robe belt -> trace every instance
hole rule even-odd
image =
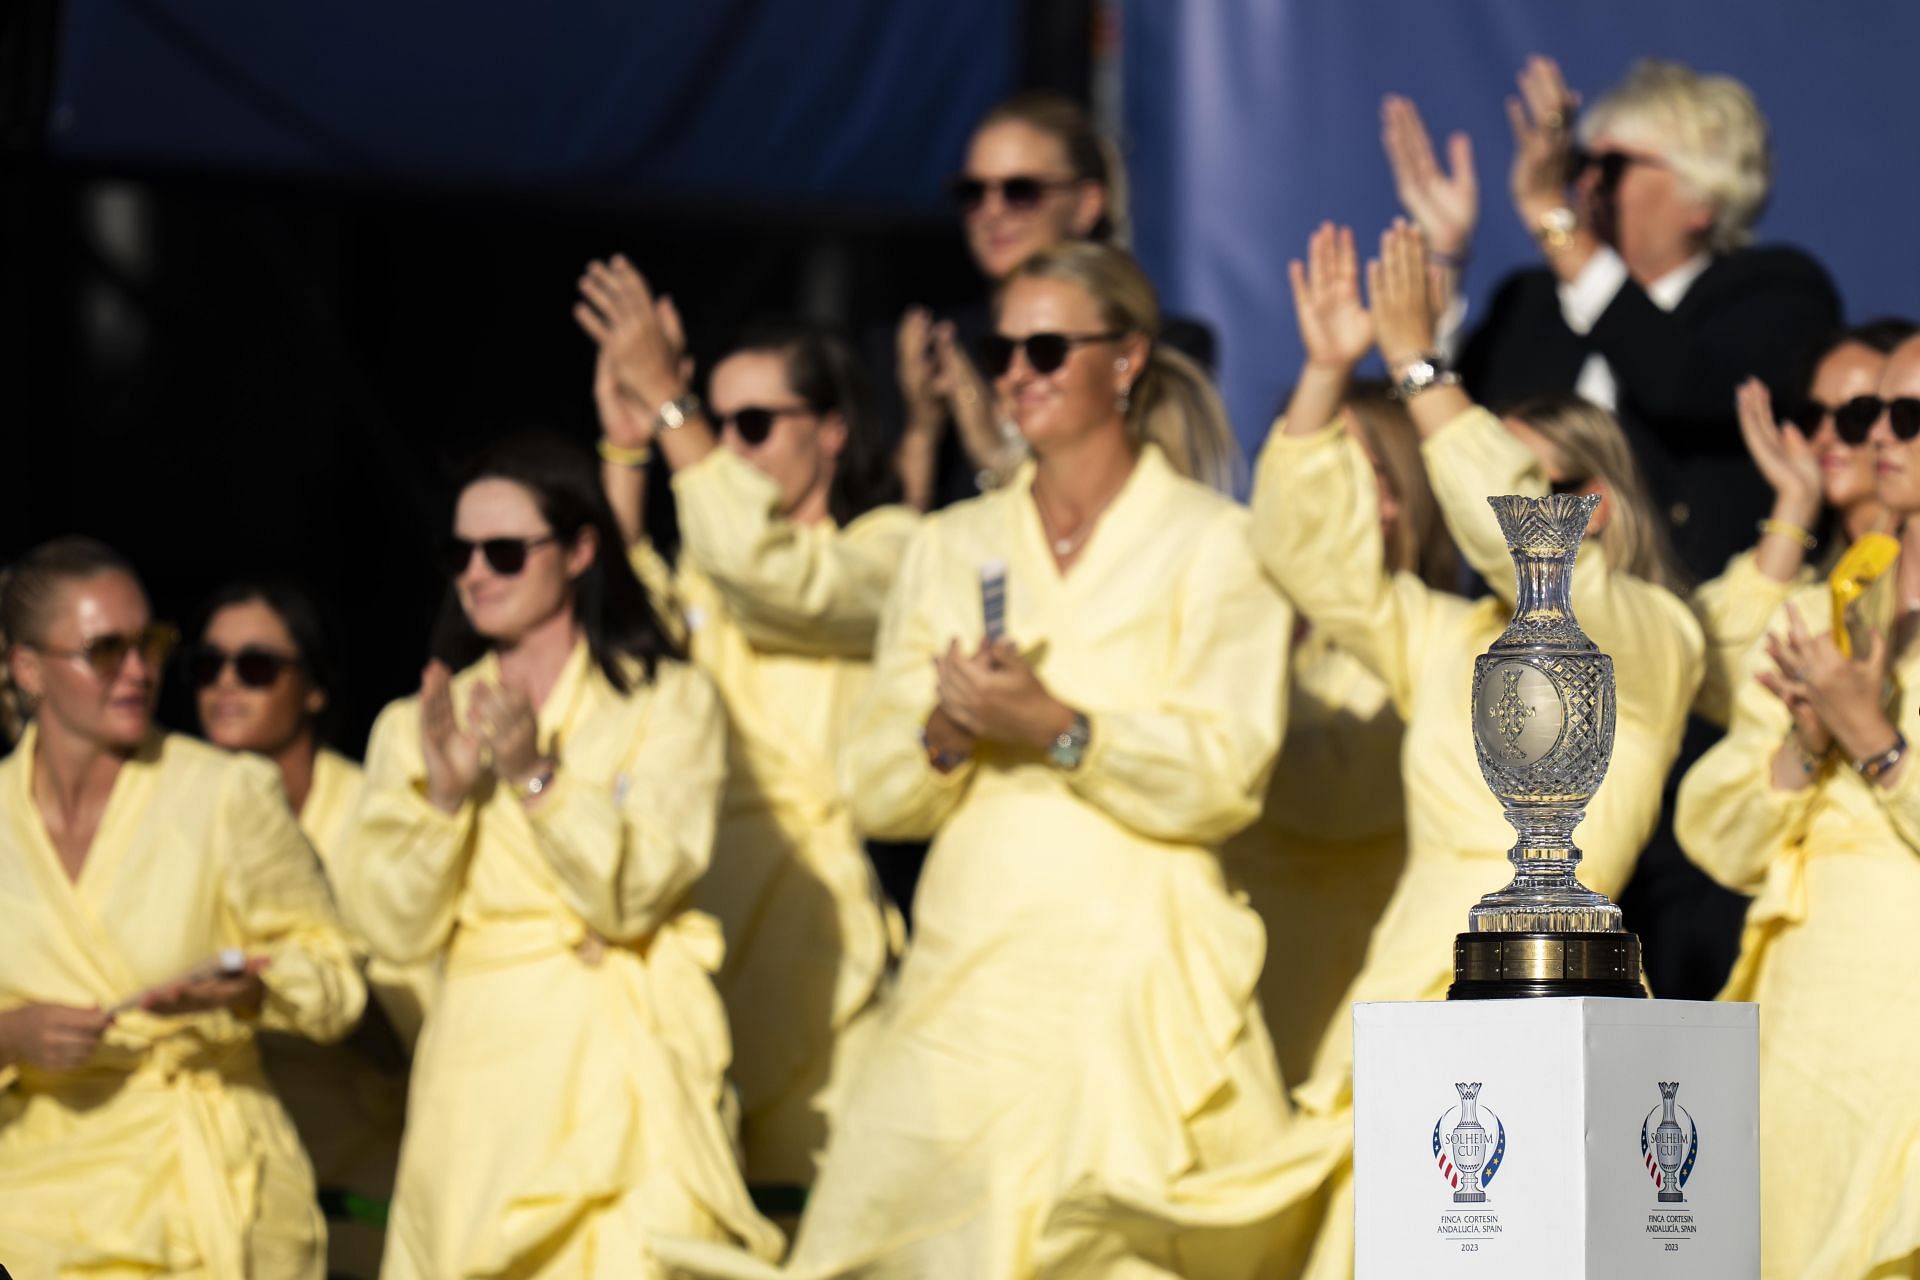
[[[251,1030],[225,1012],[163,1019],[135,1010],[116,1019],[87,1068],[66,1074],[23,1070],[18,1084],[22,1092],[82,1103],[118,1087],[171,1092],[180,1103],[170,1134],[156,1134],[156,1148],[145,1153],[143,1166],[154,1181],[157,1199],[184,1203],[184,1218],[208,1280],[247,1280],[246,1236],[257,1217],[264,1153],[233,1086],[252,1082],[265,1087]],[[167,1161],[164,1139],[171,1136],[177,1164]],[[178,1177],[171,1195],[162,1186]]]
[[[712,980],[725,954],[719,922],[705,913],[687,909],[677,912],[651,934],[633,942],[610,941],[576,916],[558,915],[462,924],[456,931],[448,953],[447,980],[458,981],[462,973],[570,954],[589,969],[603,969],[625,987],[653,1033],[701,1081],[718,1093],[731,1058],[731,1043],[721,1004]]]

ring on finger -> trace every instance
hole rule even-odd
[[[1565,129],[1567,122],[1567,113],[1562,109],[1557,108],[1542,116],[1540,120],[1540,127],[1551,132],[1559,132]]]

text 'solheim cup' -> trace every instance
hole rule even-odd
[[[1614,740],[1616,708],[1613,662],[1579,629],[1571,604],[1574,563],[1599,497],[1590,495],[1489,497],[1516,566],[1516,607],[1506,631],[1475,663],[1472,696],[1473,739],[1479,767],[1519,838],[1508,854],[1516,872],[1510,885],[1483,898],[1469,913],[1468,931],[1456,939],[1453,999],[1556,995],[1642,996],[1638,939],[1625,931],[1619,906],[1578,882],[1575,871],[1581,856],[1572,834],[1607,772]]]

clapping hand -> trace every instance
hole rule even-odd
[[[1787,631],[1767,637],[1767,650],[1779,671],[1759,673],[1758,680],[1788,706],[1804,745],[1816,756],[1835,743],[1855,759],[1864,759],[1884,751],[1896,737],[1882,707],[1888,671],[1888,647],[1883,633],[1873,632],[1866,654],[1851,658],[1841,653],[1831,634],[1811,635],[1795,605],[1787,604]]]
[[[1073,712],[1049,693],[1012,641],[1003,638],[990,646],[984,642],[969,654],[955,640],[944,654],[935,659],[939,710],[973,738],[1041,749],[1051,743],[1072,719]]]
[[[1507,98],[1506,110],[1514,135],[1515,151],[1510,176],[1510,188],[1517,212],[1530,230],[1536,227],[1544,213],[1567,204],[1567,187],[1572,180],[1573,140],[1572,124],[1580,97],[1567,87],[1558,64],[1550,58],[1534,54],[1518,74],[1519,95]]]
[[[539,751],[537,717],[530,701],[524,693],[511,687],[480,682],[475,685],[470,702],[469,722],[475,727],[492,758],[493,770],[498,777],[516,785],[539,774],[548,764]]]
[[[1424,232],[1432,250],[1456,268],[1464,261],[1477,223],[1479,197],[1470,138],[1463,132],[1452,133],[1448,140],[1448,172],[1439,167],[1428,131],[1413,101],[1404,97],[1389,94],[1382,103],[1382,139],[1402,206]]]
[[[1791,422],[1775,423],[1769,390],[1758,378],[1750,378],[1737,389],[1736,403],[1742,438],[1757,467],[1782,502],[1792,508],[1780,517],[1807,528],[1819,514],[1823,499],[1823,475],[1818,456],[1800,428]]]
[[[420,696],[421,732],[428,800],[444,812],[455,813],[473,792],[484,769],[484,745],[479,735],[457,723],[451,693],[451,674],[444,664],[435,660],[423,672]]]
[[[1397,372],[1403,364],[1434,349],[1437,318],[1424,239],[1418,227],[1399,218],[1382,234],[1380,256],[1367,264],[1368,291],[1381,354],[1391,372]]]
[[[622,255],[616,255],[609,261],[592,261],[578,283],[582,300],[572,309],[576,322],[600,347],[614,384],[646,407],[649,419],[658,406],[683,394],[688,380],[684,351],[686,341],[678,312],[669,298],[655,298],[644,278]]]
[[[1364,356],[1375,340],[1374,321],[1360,301],[1357,258],[1352,230],[1325,222],[1311,235],[1307,263],[1296,259],[1289,262],[1289,275],[1300,334],[1309,367],[1346,372]]]

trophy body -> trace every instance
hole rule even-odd
[[[1684,1199],[1677,1176],[1685,1151],[1685,1135],[1677,1121],[1675,1113],[1678,1082],[1660,1082],[1658,1086],[1662,1097],[1663,1117],[1653,1136],[1653,1154],[1662,1174],[1661,1188],[1656,1195],[1660,1203],[1683,1203]]]
[[[1527,996],[1642,996],[1638,938],[1625,931],[1619,907],[1581,884],[1574,873],[1581,855],[1571,836],[1608,769],[1614,738],[1616,709],[1613,664],[1580,629],[1570,606],[1573,564],[1598,497],[1555,494],[1544,498],[1490,497],[1516,565],[1516,609],[1506,631],[1475,664],[1472,698],[1473,741],[1481,771],[1519,837],[1508,856],[1516,871],[1512,882],[1470,909],[1468,931],[1457,938],[1451,1000]]]

